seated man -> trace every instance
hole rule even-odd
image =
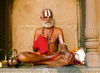
[[[38,28],[35,33],[34,40],[34,44],[33,48],[34,52],[24,52],[19,55],[18,58],[21,62],[31,62],[36,65],[43,64],[45,64],[53,66],[63,66],[71,64],[73,60],[73,55],[69,52],[67,47],[64,41],[64,38],[62,29],[61,29],[57,27],[55,27],[55,25],[52,12],[50,9],[44,9],[42,12],[41,20],[43,21],[43,26],[42,28]],[[59,44],[61,49],[58,49],[58,46]],[[39,53],[36,53],[37,52]]]

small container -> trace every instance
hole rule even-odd
[[[3,60],[2,63],[2,67],[8,67],[8,63],[7,60]]]
[[[2,62],[0,60],[0,68],[2,68]]]
[[[4,67],[8,67],[8,62],[5,60],[1,61],[0,62],[0,68]]]
[[[13,51],[12,55],[8,61],[9,66],[14,67],[16,67],[17,66],[19,62],[17,56],[17,50],[15,49],[11,50]]]

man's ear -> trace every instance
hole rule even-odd
[[[40,17],[41,20],[43,20],[43,17]]]

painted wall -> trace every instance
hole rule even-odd
[[[13,44],[13,48],[18,49],[18,51],[19,53],[25,51],[32,51],[33,42],[34,36],[34,32],[38,27],[42,27],[41,20],[40,21],[41,11],[45,8],[50,8],[53,12],[54,18],[56,22],[56,26],[59,27],[61,27],[63,30],[66,43],[68,46],[69,50],[77,47],[78,46],[77,37],[77,19],[76,4],[76,0],[15,0],[13,8],[12,19],[12,32]]]
[[[96,0],[96,23],[99,34],[99,50],[98,48],[100,54],[100,0]]]

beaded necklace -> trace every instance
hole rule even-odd
[[[47,38],[48,40],[48,44],[52,43],[51,42],[51,38],[54,30],[54,27],[53,27],[51,28],[50,29],[49,34]],[[42,30],[42,35],[45,36],[44,31],[45,33],[44,28],[44,26]]]

